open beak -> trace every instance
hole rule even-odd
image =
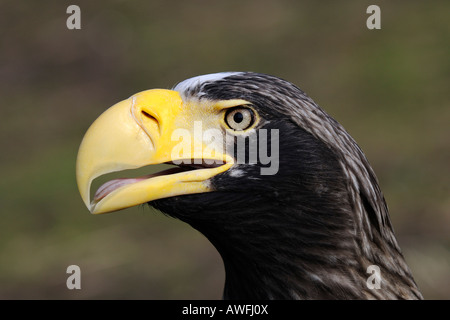
[[[183,108],[183,102],[178,92],[169,90],[155,89],[139,93],[109,108],[93,123],[86,133],[79,149],[76,166],[76,175],[79,191],[85,204],[90,211],[95,214],[110,212],[145,203],[153,200],[175,196],[213,191],[208,185],[207,180],[216,175],[229,169],[233,163],[233,158],[224,153],[213,150],[192,132],[190,113]],[[190,162],[194,160],[202,165],[193,166],[180,166],[158,173],[137,178],[126,178],[109,181],[100,187],[91,201],[90,196],[90,188],[93,180],[104,174],[156,164]],[[184,132],[189,134],[190,147],[180,155],[180,136],[173,133],[183,125]],[[215,164],[203,165],[206,162]]]

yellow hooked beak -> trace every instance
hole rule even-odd
[[[210,146],[205,144],[201,137],[196,139],[192,124],[196,118],[196,114],[184,106],[183,102],[178,92],[169,90],[154,89],[139,93],[109,108],[91,125],[84,137],[79,149],[76,166],[76,175],[79,191],[86,206],[93,213],[106,213],[145,203],[157,199],[181,195],[207,192],[212,191],[206,181],[212,177],[229,169],[233,164],[233,159],[224,152],[213,151]],[[99,176],[113,172],[156,164],[180,162],[195,159],[212,160],[219,165],[199,167],[200,169],[190,170],[175,168],[138,178],[116,179],[106,183],[98,189],[92,202],[90,198],[90,189],[92,181]],[[182,127],[184,134],[189,134],[190,148],[184,148],[180,155],[180,139],[189,139],[174,132]]]

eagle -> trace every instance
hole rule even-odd
[[[182,81],[171,89],[153,89],[138,93],[106,110],[88,129],[79,148],[76,166],[77,184],[84,203],[92,214],[106,213],[146,203],[167,215],[184,221],[202,233],[220,253],[225,269],[224,299],[423,299],[399,247],[390,220],[387,206],[375,174],[362,150],[344,128],[297,86],[278,77],[254,72],[223,72],[198,76]],[[113,179],[100,186],[91,198],[91,183],[98,177],[109,173],[159,164],[170,164],[170,169],[140,177]]]

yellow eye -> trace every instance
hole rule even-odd
[[[228,110],[225,115],[225,121],[228,126],[232,129],[238,131],[242,131],[248,129],[254,122],[254,114],[252,110],[248,108],[244,107],[236,107]]]

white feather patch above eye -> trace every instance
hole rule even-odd
[[[219,80],[220,80],[229,76],[241,74],[243,72],[222,72],[218,73],[215,73],[203,75],[198,76],[187,79],[179,83],[172,89],[182,94],[189,91],[189,89],[194,88],[198,86],[200,86],[204,83],[209,82],[213,82]]]

